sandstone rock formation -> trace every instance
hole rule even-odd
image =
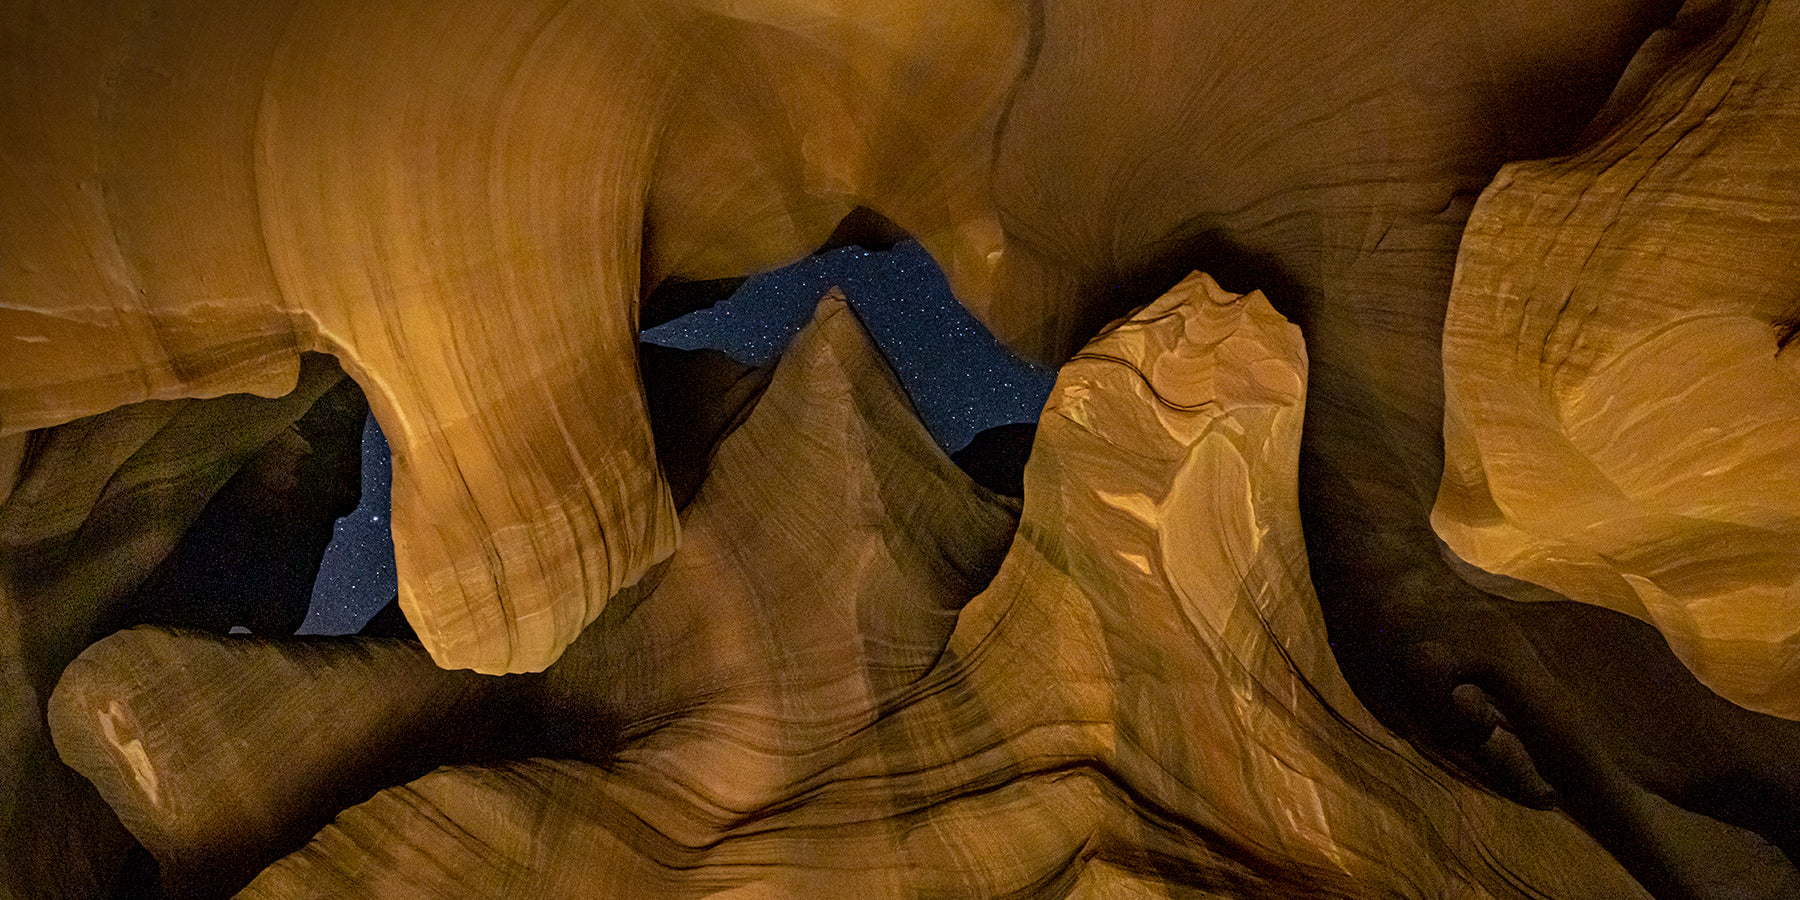
[[[247,896],[631,896],[719,891],[876,896],[934,890],[975,897],[1017,892],[1106,896],[1118,891],[1239,896],[1517,896],[1531,887],[1554,896],[1633,896],[1632,879],[1565,818],[1512,805],[1437,773],[1361,711],[1332,665],[1306,579],[1293,486],[1306,378],[1298,333],[1258,296],[1234,297],[1199,275],[1090,346],[1063,370],[1027,471],[1025,513],[1001,563],[1014,520],[1008,504],[974,485],[934,446],[845,306],[828,298],[743,426],[726,440],[684,521],[688,542],[640,595],[621,599],[544,675],[499,680],[516,704],[554,698],[562,721],[609,722],[609,740],[550,759],[524,760],[445,768],[355,806],[248,886]],[[59,746],[116,801],[170,870],[190,871],[162,840],[187,810],[188,859],[268,842],[246,825],[234,784],[256,799],[288,796],[270,776],[295,784],[357,761],[380,770],[394,744],[348,725],[330,742],[295,745],[309,717],[271,714],[289,703],[320,711],[359,680],[370,693],[400,685],[408,718],[383,727],[398,737],[423,715],[481,727],[447,680],[474,677],[396,660],[394,643],[313,645],[169,635],[142,629],[102,641],[71,668],[54,701]],[[142,721],[139,768],[101,719]],[[193,753],[200,741],[237,733],[249,748],[235,758]],[[158,683],[173,653],[193,677],[174,685]],[[142,779],[169,766],[155,802]],[[292,803],[269,802],[261,818],[292,813]]]
[[[1440,764],[1524,803],[1561,806],[1663,896],[1728,894],[1727,869],[1792,871],[1767,844],[1800,854],[1800,834],[1767,813],[1795,797],[1791,728],[1696,691],[1666,660],[1670,647],[1710,685],[1751,709],[1795,716],[1793,390],[1794,0],[1438,3],[1135,0],[1101,9],[1060,2],[816,4],[801,0],[586,0],[218,3],[15,0],[0,28],[0,216],[0,474],[5,579],[0,619],[10,782],[73,799],[85,790],[50,759],[38,710],[65,662],[123,620],[101,620],[160,564],[214,489],[323,389],[304,351],[332,353],[365,393],[393,446],[400,603],[433,662],[490,673],[544,670],[593,622],[622,622],[664,590],[650,574],[676,547],[676,506],[755,387],[715,369],[736,395],[664,398],[695,425],[685,444],[653,437],[640,384],[657,378],[633,349],[641,304],[660,284],[721,285],[813,250],[862,207],[917,237],[943,265],[959,297],[1015,346],[1060,362],[1099,328],[1200,267],[1234,289],[1260,288],[1306,332],[1309,388],[1297,486],[1307,561],[1335,662],[1377,719]],[[1048,742],[1050,758],[1099,761],[1041,768],[1039,715],[1101,716],[1087,682],[1039,673],[1048,712],[1013,703],[1015,671],[930,662],[921,678],[987,685],[994,718],[965,718],[947,695],[878,716],[937,737],[906,745],[922,782],[950,798],[1026,770],[1104,812],[1054,823],[1133,822],[1076,845],[1086,869],[1021,858],[1016,871],[1084,872],[1075,883],[1193,862],[1226,892],[1327,871],[1313,886],[1422,885],[1503,892],[1516,858],[1531,880],[1565,861],[1615,897],[1617,874],[1559,820],[1465,793],[1333,693],[1317,619],[1263,609],[1274,636],[1337,718],[1330,741],[1418,762],[1384,797],[1469,797],[1391,833],[1379,801],[1367,854],[1412,853],[1433,862],[1401,872],[1287,832],[1271,857],[1267,824],[1336,820],[1255,809],[1257,800],[1182,793],[1181,768],[1215,736],[1232,765],[1319,799],[1310,768],[1257,769],[1240,721],[1199,738],[1137,714],[1079,720],[1151,735],[1171,794],[1112,745]],[[1041,603],[1104,627],[1077,634],[1063,660],[1116,675],[1182,658],[1105,612],[1142,570],[1094,563],[1073,534],[1038,539],[1051,601],[1015,585],[959,617],[952,649],[993,648]],[[82,894],[120,840],[90,793],[40,817],[6,799],[6,887]],[[493,795],[532,810],[539,785],[616,784],[575,762],[431,775],[429,792],[450,806]],[[1033,472],[1076,472],[1102,485],[1155,459],[1155,431],[1132,428],[1105,467],[1080,468],[1053,449]],[[187,701],[149,692],[121,661],[70,682],[166,717]],[[1710,739],[1633,738],[1617,711],[1667,688],[1669,725]],[[358,841],[340,830],[264,884],[301,884]],[[126,635],[95,655],[212,653],[224,644]],[[1497,593],[1599,602],[1664,628],[1668,643],[1603,610],[1512,606]],[[144,527],[129,502],[172,483],[208,486]],[[944,804],[931,840],[985,846],[956,817],[999,797]],[[249,391],[276,399],[225,446],[208,447]],[[1145,519],[1158,535],[1217,508],[1193,497]],[[1356,749],[1336,748],[1317,783],[1362,782]],[[1589,626],[1639,655],[1596,658],[1567,636]],[[163,824],[159,854],[192,870],[184,825]],[[1027,746],[967,743],[962,727],[1015,727]],[[1271,463],[1244,496],[1276,497],[1295,476]],[[676,667],[680,630],[637,644]],[[909,516],[881,540],[892,550],[930,531]],[[277,672],[310,652],[268,651],[247,665]],[[1240,542],[1221,550],[1239,572],[1263,558]],[[412,801],[388,791],[367,810],[399,816]],[[75,867],[55,863],[64,843],[95,848]],[[127,804],[133,776],[119,769],[105,793]],[[700,815],[699,834],[753,826]],[[801,823],[822,806],[758,810]],[[1666,799],[1734,824],[1692,822]],[[261,851],[306,830],[287,822]],[[1301,549],[1276,554],[1296,580]]]
[[[713,279],[764,269],[816,248],[854,207],[869,207],[915,236],[943,266],[958,296],[1012,344],[1060,360],[1115,314],[1151,299],[1197,264],[1270,292],[1320,335],[1318,422],[1343,405],[1371,414],[1384,396],[1419,412],[1356,434],[1357,414],[1312,431],[1374,438],[1417,502],[1399,517],[1421,529],[1438,474],[1435,378],[1439,316],[1467,204],[1501,163],[1566,146],[1666,10],[1655,4],[1412,4],[1400,15],[1383,5],[1145,2],[1092,14],[1067,5],[894,3],[879,12],[780,1],[412,3],[375,9],[343,0],[285,0],[248,10],[205,0],[181,0],[141,16],[122,6],[19,1],[18,25],[4,33],[17,69],[0,102],[21,128],[7,139],[2,327],[11,340],[0,390],[0,435],[42,427],[146,398],[287,391],[300,349],[333,353],[363,388],[395,452],[394,514],[402,607],[439,663],[489,672],[540,670],[623,588],[675,546],[675,513],[657,471],[631,353],[639,298],[666,278]],[[1377,366],[1346,349],[1372,341],[1366,322],[1408,323],[1389,336],[1409,364]]]
[[[1800,354],[1792,340],[1800,314],[1800,66],[1800,10],[1788,3],[1729,13],[1747,20],[1720,35],[1671,33],[1657,50],[1680,63],[1639,74],[1644,99],[1603,139],[1568,159],[1509,165],[1478,203],[1464,241],[1445,331],[1448,463],[1433,522],[1451,549],[1473,565],[1652,622],[1702,682],[1743,707],[1800,719]]]
[[[1016,505],[976,487],[937,449],[844,304],[833,298],[821,306],[820,322],[795,347],[752,417],[721,448],[711,476],[687,513],[688,546],[640,597],[634,588],[544,675],[496,679],[439,670],[413,644],[362,639],[278,642],[135,630],[101,641],[69,668],[53,702],[51,721],[65,759],[92,778],[176,886],[193,891],[231,889],[376,789],[417,777],[406,767],[501,757],[563,756],[641,770],[669,780],[641,812],[653,822],[691,810],[679,798],[736,790],[752,793],[725,813],[728,818],[759,813],[774,801],[756,791],[789,789],[804,779],[782,773],[823,749],[788,745],[839,741],[906,695],[941,652],[959,606],[991,579],[1016,519]],[[239,754],[212,753],[221,739],[245,747]]]
[[[153,17],[102,4],[24,6],[6,45],[22,77],[7,79],[6,120],[23,124],[0,193],[7,207],[4,329],[9,338],[0,429],[13,434],[142,399],[290,390],[300,349],[332,351],[365,389],[395,453],[394,508],[403,605],[440,662],[495,671],[542,668],[594,616],[605,599],[674,547],[674,513],[657,473],[632,354],[649,140],[590,141],[591,131],[652,135],[668,77],[626,77],[609,60],[639,58],[667,69],[676,54],[652,52],[662,40],[609,3],[541,21],[557,4],[498,12],[423,4],[393,17],[355,4],[272,3],[250,10],[192,1],[159,7]],[[503,210],[534,209],[529,223]]]
[[[474,729],[466,725],[487,689],[483,679],[465,670],[442,670],[413,642],[365,638],[270,639],[220,636],[145,626],[116,634],[92,646],[66,669],[48,708],[51,731],[62,759],[94,783],[126,828],[156,857],[163,894],[174,897],[221,896],[235,890],[280,853],[297,848],[341,809],[382,788],[420,775],[441,762],[462,761]]]
[[[284,465],[307,463],[295,459],[296,426],[345,376],[327,357],[311,356],[304,362],[297,389],[275,400],[242,395],[210,400],[146,401],[34,433],[13,487],[0,509],[0,707],[6,711],[0,776],[0,888],[23,895],[89,897],[113,881],[128,840],[92,788],[57,760],[42,712],[65,666],[88,644],[117,628],[155,615],[186,617],[166,595],[149,607],[139,591],[233,476],[274,456]],[[301,556],[321,549],[289,546]]]

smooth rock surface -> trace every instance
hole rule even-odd
[[[92,646],[67,668],[49,702],[49,726],[61,759],[94,783],[121,821],[158,861],[164,896],[222,896],[244,885],[263,865],[300,846],[339,810],[390,784],[419,776],[440,762],[457,758],[470,728],[450,729],[444,723],[479,705],[491,681],[469,672],[439,670],[416,642],[359,638],[273,640],[144,627],[120,632]]]
[[[277,2],[243,9],[206,2],[159,4],[153,16],[131,4],[18,5],[0,40],[17,69],[0,92],[0,109],[23,130],[7,135],[0,319],[7,364],[0,368],[0,434],[40,428],[141,400],[291,390],[303,349],[332,353],[365,391],[396,457],[393,504],[402,606],[440,663],[492,672],[542,669],[597,613],[604,600],[674,549],[675,513],[657,471],[633,354],[651,140],[681,55],[668,43],[676,25],[629,4],[443,5],[428,2],[376,10],[354,3]]]
[[[904,2],[871,7],[776,0],[531,0],[498,9],[477,0],[416,0],[374,8],[348,0],[280,0],[248,8],[206,0],[140,4],[17,0],[0,48],[16,64],[0,93],[8,163],[0,173],[0,343],[0,436],[48,426],[144,399],[287,391],[301,350],[333,353],[364,390],[395,453],[394,518],[402,608],[437,661],[490,673],[546,667],[614,594],[675,548],[675,510],[658,473],[632,362],[639,303],[666,279],[723,279],[769,269],[819,247],[854,209],[867,208],[917,238],[941,265],[958,296],[1012,346],[1060,363],[1104,323],[1202,266],[1242,289],[1261,287],[1320,334],[1315,395],[1354,409],[1328,431],[1379,449],[1375,473],[1401,472],[1399,489],[1429,492],[1437,480],[1438,395],[1436,353],[1442,305],[1467,204],[1504,161],[1559,152],[1576,135],[1670,3],[1289,3],[1141,1],[1103,11],[1072,4]],[[1367,359],[1354,348],[1383,340],[1406,346],[1400,366]]]
[[[1306,369],[1298,334],[1257,295],[1234,297],[1198,275],[1082,352],[1062,373],[1027,469],[1024,518],[992,585],[962,605],[991,567],[1011,517],[948,462],[917,427],[899,428],[897,390],[841,305],[824,304],[747,422],[720,447],[713,472],[685,516],[688,541],[650,594],[596,623],[595,680],[625,717],[620,750],[599,763],[543,760],[444,769],[346,811],[307,847],[261,874],[245,896],[543,897],[729,894],[748,896],[1135,896],[1330,897],[1643,896],[1627,874],[1564,817],[1511,805],[1440,774],[1372,721],[1336,674],[1308,591],[1293,488]],[[877,524],[895,515],[909,519],[905,544]],[[545,678],[584,656],[587,636]],[[788,466],[823,474],[796,481]]]
[[[920,238],[966,303],[1015,346],[1060,362],[1099,326],[1200,267],[1240,290],[1258,286],[1307,330],[1310,374],[1300,482],[1310,561],[1341,664],[1382,721],[1424,744],[1434,723],[1463,728],[1444,670],[1488,667],[1489,683],[1542,688],[1553,674],[1442,558],[1426,517],[1443,483],[1440,523],[1462,556],[1668,624],[1672,645],[1721,692],[1776,712],[1791,691],[1792,536],[1786,382],[1792,372],[1791,1],[1443,3],[1134,0],[1104,7],[1055,2],[820,4],[801,0],[525,2],[290,0],[261,4],[17,0],[0,23],[0,158],[0,475],[27,464],[43,430],[140,401],[289,391],[306,349],[334,353],[366,393],[394,447],[401,604],[437,663],[494,672],[543,669],[675,545],[675,504],[659,475],[633,348],[639,306],[659,283],[758,272],[815,248],[858,206]],[[0,603],[0,656],[29,772],[56,773],[34,715],[62,663],[93,638],[92,604],[162,556],[176,531],[125,522],[5,555],[20,603]],[[15,816],[23,885],[79,883],[93,862],[56,866],[57,827]],[[1447,333],[1444,312],[1470,207],[1504,163],[1577,149],[1575,160],[1517,166],[1485,201]],[[1506,716],[1524,737],[1552,750],[1579,706],[1516,702]],[[218,463],[201,428],[174,445],[195,458],[145,461],[185,471]],[[905,543],[922,523],[895,516],[890,542]],[[81,510],[98,487],[78,480],[66,496]],[[1443,466],[1446,358],[1451,463]],[[1557,787],[1595,782],[1576,764]],[[46,479],[32,504],[65,489]]]
[[[1567,158],[1509,165],[1482,196],[1465,235],[1445,330],[1447,465],[1432,522],[1451,550],[1480,568],[1653,623],[1701,682],[1737,704],[1772,715],[1800,719],[1800,351],[1792,339],[1800,311],[1800,72],[1800,6],[1777,2],[1717,12],[1744,20],[1704,41],[1676,29],[1645,51],[1675,60],[1665,71],[1654,65],[1620,88],[1640,92],[1625,118],[1583,152]]]
[[[16,484],[0,505],[0,709],[6,712],[0,731],[0,891],[32,896],[92,897],[114,883],[129,840],[93,788],[57,758],[44,717],[46,704],[63,669],[83,648],[112,629],[144,620],[145,609],[136,601],[139,588],[171,553],[222,486],[276,442],[345,376],[327,357],[310,357],[303,362],[298,387],[278,399],[238,394],[212,400],[150,400],[31,434]]]

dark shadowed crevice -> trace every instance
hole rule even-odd
[[[640,309],[639,320],[640,329],[647,330],[660,326],[728,299],[748,281],[747,276],[721,279],[691,280],[672,278],[664,280],[646,296]]]
[[[1017,498],[1023,498],[1023,474],[1037,431],[1037,423],[1021,422],[994,426],[979,433],[963,448],[951,454],[951,459],[977,483],[996,493]]]
[[[773,375],[773,366],[749,366],[716,349],[685,350],[642,341],[638,346],[640,368],[657,458],[678,510],[687,506],[704,478],[715,447],[743,422]]]
[[[362,432],[369,406],[354,381],[344,378],[233,475],[211,499],[172,552],[141,586],[130,611],[138,622],[224,631],[238,625],[266,635],[293,634],[305,619],[317,574],[332,538],[334,522],[356,509],[361,499]]]
[[[847,247],[857,247],[871,251],[890,251],[898,244],[911,238],[906,231],[886,217],[866,207],[858,206],[842,219],[827,239],[815,252],[814,256]]]

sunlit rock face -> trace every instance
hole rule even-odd
[[[1680,31],[1645,50],[1682,61],[1667,72],[1652,64],[1620,88],[1646,98],[1602,140],[1569,158],[1509,165],[1482,196],[1465,235],[1445,330],[1447,466],[1433,522],[1452,550],[1478,567],[1531,583],[1512,593],[1530,600],[1534,584],[1652,622],[1701,682],[1738,704],[1778,716],[1800,719],[1800,353],[1793,340],[1800,313],[1800,152],[1800,10],[1790,3],[1719,12],[1742,20],[1697,48],[1684,47]]]

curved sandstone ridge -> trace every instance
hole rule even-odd
[[[335,884],[338,858],[383,854],[354,829],[404,821],[418,862],[455,856],[412,810],[475,803],[571,823],[569,835],[695,890],[730,887],[742,861],[784,860],[807,893],[842,893],[827,868],[861,858],[867,888],[1123,892],[1144,871],[1230,893],[1505,893],[1524,882],[1564,895],[1618,896],[1624,878],[1561,819],[1510,807],[1446,779],[1358,711],[1331,662],[1380,721],[1440,763],[1528,803],[1558,803],[1662,897],[1737,896],[1756,857],[1800,859],[1798,722],[1730,707],[1686,675],[1654,632],[1599,606],[1499,602],[1561,593],[1651,620],[1701,678],[1746,707],[1796,715],[1795,292],[1796,0],[1431,0],[824,3],[817,0],[271,0],[17,0],[0,29],[0,576],[1,778],[0,887],[32,895],[108,883],[123,835],[47,744],[43,701],[74,654],[134,618],[123,600],[173,606],[244,583],[208,564],[259,542],[233,522],[287,515],[262,490],[328,458],[302,452],[298,417],[334,379],[307,350],[337,357],[392,443],[400,601],[422,647],[393,653],[228,645],[193,633],[124,632],[69,671],[56,737],[182,886],[212,891],[294,848],[336,804],[439,764],[467,765],[382,794],[258,884]],[[1032,505],[1006,576],[958,617],[999,559],[1014,515],[942,461],[840,311],[825,313],[757,429],[741,419],[765,375],[634,350],[640,305],[660,284],[718,285],[813,251],[856,208],[921,240],[965,303],[1016,349],[1072,364],[1031,461]],[[428,658],[480,690],[434,721],[486,735],[448,755],[400,748],[390,769],[327,784],[334,767],[207,759],[210,724],[321,715],[300,674],[323,666],[347,697]],[[528,823],[457,811],[472,885],[554,884]],[[244,806],[237,870],[205,863],[231,818],[164,820],[137,798],[205,795],[171,760],[271,791]],[[1238,291],[1260,286],[1306,334],[1306,428],[1299,436],[1299,348],[1290,328],[1197,282],[1082,351],[1095,330],[1199,268]],[[188,658],[197,676],[148,684],[157,661]],[[274,700],[217,693],[227,669]],[[1682,820],[1659,797],[1736,825]],[[281,571],[223,565],[301,592]]]
[[[1105,9],[1017,0],[844,4],[794,0],[471,0],[88,3],[22,0],[0,37],[14,73],[0,90],[7,164],[1,168],[0,437],[142,400],[288,390],[301,349],[333,353],[363,389],[394,451],[393,515],[402,609],[438,663],[490,673],[536,671],[551,663],[612,595],[674,550],[677,518],[654,458],[631,353],[640,298],[667,278],[712,279],[764,270],[817,248],[850,209],[868,207],[916,237],[943,266],[958,296],[1013,346],[1061,362],[1101,324],[1202,266],[1307,313],[1320,432],[1377,449],[1369,478],[1409,495],[1396,517],[1421,525],[1438,472],[1438,320],[1468,202],[1506,160],[1544,156],[1568,145],[1670,4],[1344,0],[1331,3],[1141,0]]]
[[[1016,504],[975,486],[938,449],[842,301],[828,298],[747,420],[716,453],[712,475],[686,512],[689,544],[642,595],[635,587],[611,599],[611,611],[542,675],[495,678],[438,669],[415,643],[370,639],[250,640],[141,628],[115,634],[90,648],[67,669],[51,702],[50,723],[63,758],[94,782],[134,835],[157,856],[166,889],[197,896],[229,891],[312,835],[343,807],[444,764],[540,756],[612,760],[621,730],[635,741],[612,762],[665,772],[678,798],[710,793],[723,780],[749,796],[709,815],[732,818],[762,809],[764,790],[787,787],[788,756],[866,722],[913,684],[941,653],[958,607],[991,579],[1016,522]],[[657,801],[673,812],[693,812],[673,797]],[[791,728],[820,716],[809,734]]]
[[[41,427],[145,398],[281,393],[291,387],[299,349],[333,352],[366,392],[396,457],[393,508],[403,608],[442,665],[508,672],[543,668],[597,613],[602,602],[674,548],[675,514],[657,471],[632,354],[650,139],[592,140],[594,133],[653,136],[680,53],[666,45],[671,24],[641,27],[629,4],[413,4],[376,10],[357,3],[279,2],[246,9],[194,2],[159,5],[154,16],[52,3],[28,27],[7,27],[7,52],[29,76],[8,80],[5,118],[26,128],[0,186],[8,210],[0,319],[8,360],[0,379],[0,433]]]
[[[49,703],[49,726],[62,759],[93,782],[120,820],[158,862],[161,888],[169,896],[216,896],[243,884],[267,861],[268,849],[297,847],[340,809],[391,783],[421,774],[437,759],[456,759],[469,730],[449,731],[441,723],[478,704],[486,685],[473,672],[441,670],[415,642],[377,639],[268,639],[219,636],[147,626],[118,633],[86,650],[64,673]]]
[[[138,400],[290,390],[299,350],[331,352],[364,389],[394,453],[393,518],[402,609],[439,664],[496,674],[546,667],[614,594],[675,548],[676,513],[657,469],[633,354],[639,297],[667,276],[705,278],[764,270],[813,250],[860,201],[872,199],[941,258],[973,297],[1000,241],[982,187],[1003,100],[1018,70],[1027,26],[1015,4],[900,4],[866,20],[800,2],[412,2],[375,7],[345,0],[279,0],[252,8],[188,0],[140,11],[130,4],[23,4],[0,47],[16,69],[0,93],[8,162],[0,172],[0,342],[0,436],[55,424]]]
[[[1478,203],[1465,235],[1445,330],[1447,465],[1433,523],[1453,551],[1477,566],[1647,620],[1704,684],[1740,705],[1776,716],[1800,719],[1800,351],[1793,340],[1800,312],[1800,85],[1800,6],[1778,2],[1746,13],[1737,40],[1684,49],[1680,31],[1667,35],[1668,53],[1686,52],[1689,61],[1642,86],[1647,98],[1603,140],[1572,158],[1509,165]]]
[[[92,641],[124,625],[165,617],[212,619],[220,609],[182,609],[185,601],[209,607],[218,583],[194,584],[193,570],[172,563],[219,502],[278,504],[288,517],[281,539],[298,546],[329,532],[337,511],[304,508],[310,503],[328,506],[340,496],[339,486],[308,478],[308,457],[337,455],[339,448],[307,446],[308,420],[332,407],[345,375],[328,357],[310,356],[302,362],[297,387],[278,399],[239,395],[211,400],[148,400],[35,433],[29,443],[29,459],[0,507],[0,710],[0,884],[0,890],[26,895],[88,897],[115,881],[118,862],[130,843],[92,788],[58,761],[41,711],[65,666]],[[324,545],[279,547],[261,534],[258,555],[267,560],[318,555]],[[270,597],[236,597],[241,613],[259,605],[274,620],[296,612],[271,609]]]
[[[345,811],[305,848],[264,871],[244,892],[251,897],[681,896],[721,892],[761,896],[1136,896],[1641,896],[1631,879],[1565,818],[1511,805],[1437,773],[1368,718],[1335,672],[1308,594],[1293,488],[1305,378],[1299,335],[1257,295],[1234,297],[1199,275],[1087,348],[1062,372],[1027,470],[1024,518],[991,586],[969,600],[996,565],[1012,516],[950,465],[916,424],[897,428],[905,403],[846,310],[828,300],[747,422],[720,446],[713,471],[684,519],[688,540],[653,587],[628,610],[609,612],[545,677],[587,666],[590,698],[622,722],[616,749],[586,761],[545,759],[443,769]],[[904,533],[879,526],[898,517],[912,524]]]

